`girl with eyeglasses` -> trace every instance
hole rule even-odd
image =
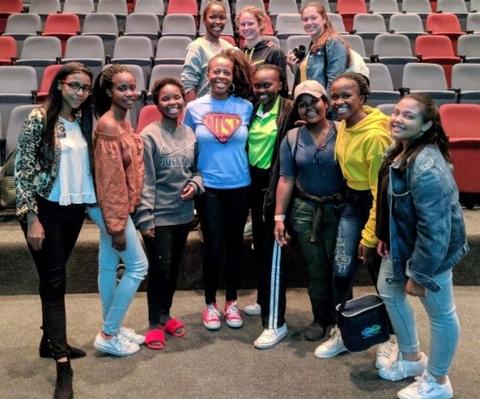
[[[43,333],[39,350],[39,356],[56,359],[57,377],[54,398],[65,399],[73,397],[71,360],[87,355],[83,350],[72,347],[67,343],[65,302],[66,272],[65,266],[76,243],[84,218],[86,205],[97,203],[92,176],[92,142],[91,135],[92,125],[91,102],[92,72],[82,64],[74,62],[64,65],[54,77],[45,104],[31,112],[20,133],[16,161],[16,180],[17,214],[36,267],[40,281],[39,289],[42,306],[42,325]]]

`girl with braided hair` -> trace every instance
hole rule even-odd
[[[127,111],[134,106],[137,94],[135,78],[126,67],[119,65],[110,65],[98,76],[94,86],[94,95],[95,113],[98,118],[94,138],[94,154],[95,176],[98,206],[89,208],[89,214],[100,230],[99,267],[98,283],[103,313],[103,326],[101,332],[95,337],[94,346],[97,350],[116,356],[126,356],[137,352],[144,341],[144,337],[127,328],[122,327],[123,320],[139,286],[147,271],[147,260],[130,215],[139,202],[143,184],[143,147],[141,139],[136,135],[126,117]],[[117,266],[121,259],[125,265],[125,272],[117,285]]]
[[[237,288],[240,282],[243,246],[243,231],[248,213],[249,186],[251,182],[246,148],[249,124],[253,106],[246,98],[250,98],[252,91],[250,82],[249,63],[240,50],[227,50],[211,58],[208,64],[208,79],[211,89],[210,93],[191,102],[186,107],[184,123],[194,130],[198,145],[198,169],[202,175],[205,192],[197,198],[196,205],[204,238],[205,252],[203,267],[203,276],[206,306],[202,314],[203,323],[208,330],[218,330],[221,325],[220,314],[216,302],[217,281],[225,247],[226,302],[224,308],[224,313],[227,325],[234,329],[243,326],[242,316],[237,307]]]

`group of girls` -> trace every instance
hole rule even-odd
[[[262,15],[249,8],[238,16],[247,40],[246,56],[234,48],[218,51],[225,9],[219,2],[207,3],[204,14],[209,42],[216,49],[189,86],[170,78],[156,82],[152,95],[162,117],[135,136],[126,112],[136,104],[135,77],[124,66],[110,65],[92,82],[92,73],[80,63],[66,63],[56,75],[44,105],[31,112],[20,135],[16,164],[17,213],[40,278],[43,335],[40,344],[40,356],[55,358],[58,372],[54,398],[73,397],[71,359],[85,356],[85,352],[67,344],[65,306],[65,266],[79,234],[86,210],[100,229],[99,286],[104,323],[93,344],[97,350],[122,357],[137,352],[143,342],[153,349],[163,349],[166,333],[180,337],[186,332],[183,322],[169,315],[195,200],[204,239],[203,279],[205,291],[204,326],[210,330],[219,329],[223,319],[232,329],[243,326],[243,318],[236,301],[240,282],[244,227],[251,205],[255,254],[259,271],[258,301],[264,330],[253,344],[260,349],[271,348],[287,335],[285,312],[286,273],[281,264],[272,267],[272,247],[287,245],[288,233],[295,235],[307,265],[313,320],[304,333],[308,340],[324,340],[314,352],[317,357],[328,358],[347,351],[335,323],[335,305],[350,298],[354,274],[361,263],[366,265],[387,306],[396,340],[380,346],[376,362],[380,377],[394,381],[417,375],[418,380],[398,393],[401,398],[451,397],[452,391],[447,375],[458,341],[458,324],[452,293],[452,269],[468,250],[458,194],[449,166],[448,141],[440,125],[437,109],[427,96],[409,95],[398,103],[391,118],[365,105],[369,95],[368,80],[360,74],[338,72],[337,76],[301,80],[294,90],[294,102],[281,97],[285,86],[284,63],[257,65],[254,73],[250,73],[254,50],[261,41],[246,29],[261,33]],[[145,337],[124,326],[123,319],[148,268],[147,294],[149,327]],[[430,318],[432,334],[430,358],[420,352],[413,314],[405,293],[420,297]],[[329,29],[317,6],[307,3],[303,16],[305,27],[312,30],[312,47]],[[221,313],[216,298],[219,270],[225,264],[225,302]],[[117,283],[118,261],[125,263],[125,273]],[[298,73],[308,73],[314,50]],[[97,121],[92,135],[92,98]],[[335,123],[326,118],[328,109],[341,122]],[[201,81],[210,87],[206,95],[198,88]],[[338,38],[328,36],[321,51]],[[145,256],[136,228],[140,231],[147,251]]]

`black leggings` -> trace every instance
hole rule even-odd
[[[216,189],[208,188],[197,200],[197,208],[204,240],[203,280],[205,291],[205,300],[207,304],[216,302],[216,293],[221,262],[225,254],[226,301],[237,300],[237,289],[240,284],[243,249],[243,232],[248,213],[248,206],[249,186],[235,189]]]
[[[49,201],[37,196],[38,206],[38,216],[45,233],[41,251],[35,251],[28,245],[38,272],[39,280],[39,290],[42,306],[42,317],[44,336],[50,341],[53,358],[58,359],[66,356],[67,345],[66,330],[65,298],[66,282],[66,264],[74,247],[83,223],[85,212],[85,204],[61,206],[57,203]],[[21,226],[26,238],[28,226],[26,222],[22,222]]]

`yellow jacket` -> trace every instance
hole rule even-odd
[[[376,246],[377,240],[375,234],[376,212],[376,200],[378,172],[382,162],[384,151],[392,142],[389,132],[389,118],[379,110],[367,106],[362,107],[367,114],[365,118],[352,127],[347,128],[344,120],[339,125],[336,142],[335,153],[345,179],[347,186],[355,190],[370,190],[373,197],[373,203],[370,211],[369,218],[362,232],[361,245],[372,248]]]

